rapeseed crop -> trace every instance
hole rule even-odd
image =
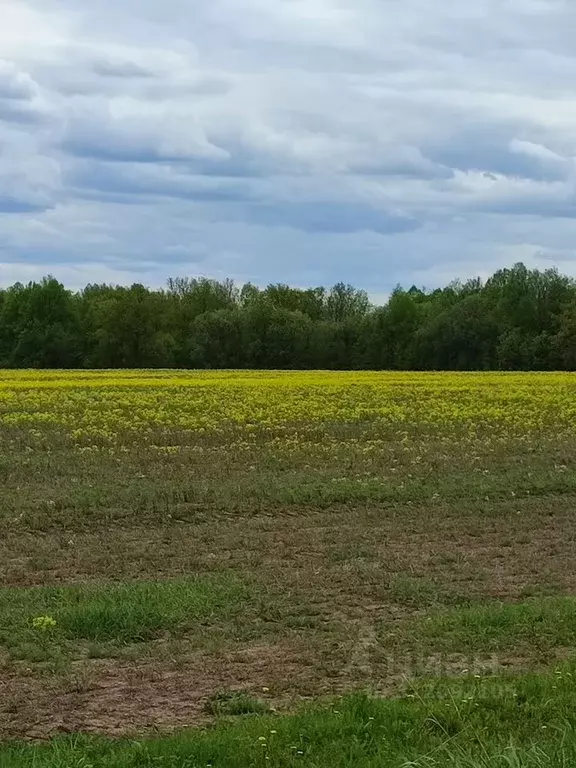
[[[296,443],[310,434],[333,434],[338,427],[342,436],[361,425],[367,440],[383,429],[412,430],[417,427],[444,433],[484,430],[494,435],[524,434],[550,428],[571,432],[576,426],[576,377],[568,373],[538,373],[522,374],[486,373],[254,372],[113,371],[107,372],[22,372],[3,372],[0,376],[0,426],[26,432],[34,441],[53,429],[81,444],[122,443],[133,438],[148,440],[154,435],[186,432],[193,442],[194,436],[227,434],[232,430],[250,439],[256,434]],[[170,442],[160,440],[161,449],[170,451]]]

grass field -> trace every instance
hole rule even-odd
[[[576,628],[576,377],[570,374],[474,374],[211,372],[3,372],[0,382],[0,766],[62,768],[140,766],[474,766],[573,766],[576,762],[576,695],[574,691]]]

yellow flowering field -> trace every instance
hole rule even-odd
[[[357,502],[440,501],[447,498],[489,498],[503,494],[531,494],[545,490],[564,493],[576,484],[570,458],[576,438],[576,376],[566,373],[404,373],[389,372],[147,371],[4,372],[0,373],[0,444],[5,472],[22,491],[16,495],[6,487],[0,490],[5,515],[57,520],[60,507],[73,511],[74,520],[83,519],[79,510],[124,514],[172,514],[175,505],[201,505],[218,509]]]
[[[190,441],[204,433],[218,434],[233,427],[251,431],[294,429],[317,432],[318,428],[381,427],[426,427],[441,431],[484,428],[518,434],[550,428],[571,432],[576,426],[576,375],[565,373],[495,374],[491,373],[235,372],[113,371],[109,372],[1,372],[0,376],[0,428],[32,431],[33,435],[53,428],[82,443],[94,438],[114,442],[138,434],[178,431],[188,432]]]

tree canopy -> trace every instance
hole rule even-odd
[[[204,278],[170,278],[165,289],[153,290],[137,283],[131,286],[91,285],[73,293],[52,277],[24,285],[19,283],[0,291],[0,368],[218,368],[478,370],[576,370],[576,282],[552,269],[540,271],[518,264],[498,271],[484,283],[479,278],[463,283],[456,281],[441,289],[396,288],[383,306],[372,305],[366,292],[340,282],[331,288],[298,289],[284,284],[236,286],[232,280],[217,281]]]

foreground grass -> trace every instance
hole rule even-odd
[[[20,588],[0,588],[0,643],[9,649],[13,656],[39,660],[78,641],[125,643],[136,643],[153,639],[163,632],[177,633],[192,629],[198,623],[217,618],[229,618],[241,605],[248,595],[246,587],[230,576],[221,575],[156,582],[149,581],[114,584],[101,583],[56,587]]]
[[[88,531],[110,524],[165,524],[173,520],[193,522],[201,515],[233,514],[251,515],[263,508],[278,512],[312,506],[321,509],[337,504],[461,504],[471,500],[503,500],[576,495],[576,471],[567,457],[574,456],[576,441],[573,436],[543,434],[527,439],[502,434],[478,435],[439,435],[421,427],[403,431],[363,423],[328,426],[325,434],[299,435],[296,426],[278,435],[258,433],[237,434],[232,429],[219,436],[151,431],[143,442],[121,444],[82,447],[48,429],[39,444],[3,442],[0,423],[0,443],[5,453],[0,462],[6,481],[0,488],[0,534],[16,531]]]
[[[406,620],[391,630],[385,622],[379,627],[378,640],[381,647],[412,652],[412,658],[434,655],[439,663],[446,662],[455,655],[466,657],[471,661],[493,653],[500,659],[519,657],[528,660],[549,663],[556,653],[571,651],[576,647],[576,598],[569,596],[547,596],[510,603],[498,601],[480,601],[455,607],[424,603],[428,609],[426,616]],[[408,596],[414,601],[417,597],[421,606],[431,592],[422,590],[415,594],[409,591]]]
[[[272,766],[279,768],[302,766],[345,768],[384,768],[447,766],[477,768],[513,766],[573,766],[576,762],[576,711],[574,707],[574,683],[576,668],[565,666],[551,674],[491,679],[471,679],[425,684],[397,700],[380,700],[361,695],[347,696],[329,705],[315,706],[294,715],[274,716],[247,716],[227,720],[206,731],[188,731],[164,738],[112,741],[79,737],[60,739],[43,746],[14,744],[0,747],[0,767],[8,768],[135,768],[158,766],[173,768]]]
[[[576,598],[571,597],[532,599],[519,603],[504,603],[498,602],[467,607],[430,616],[423,624],[422,638],[447,652],[499,651],[537,646],[539,650],[546,651],[556,647],[576,647]]]

